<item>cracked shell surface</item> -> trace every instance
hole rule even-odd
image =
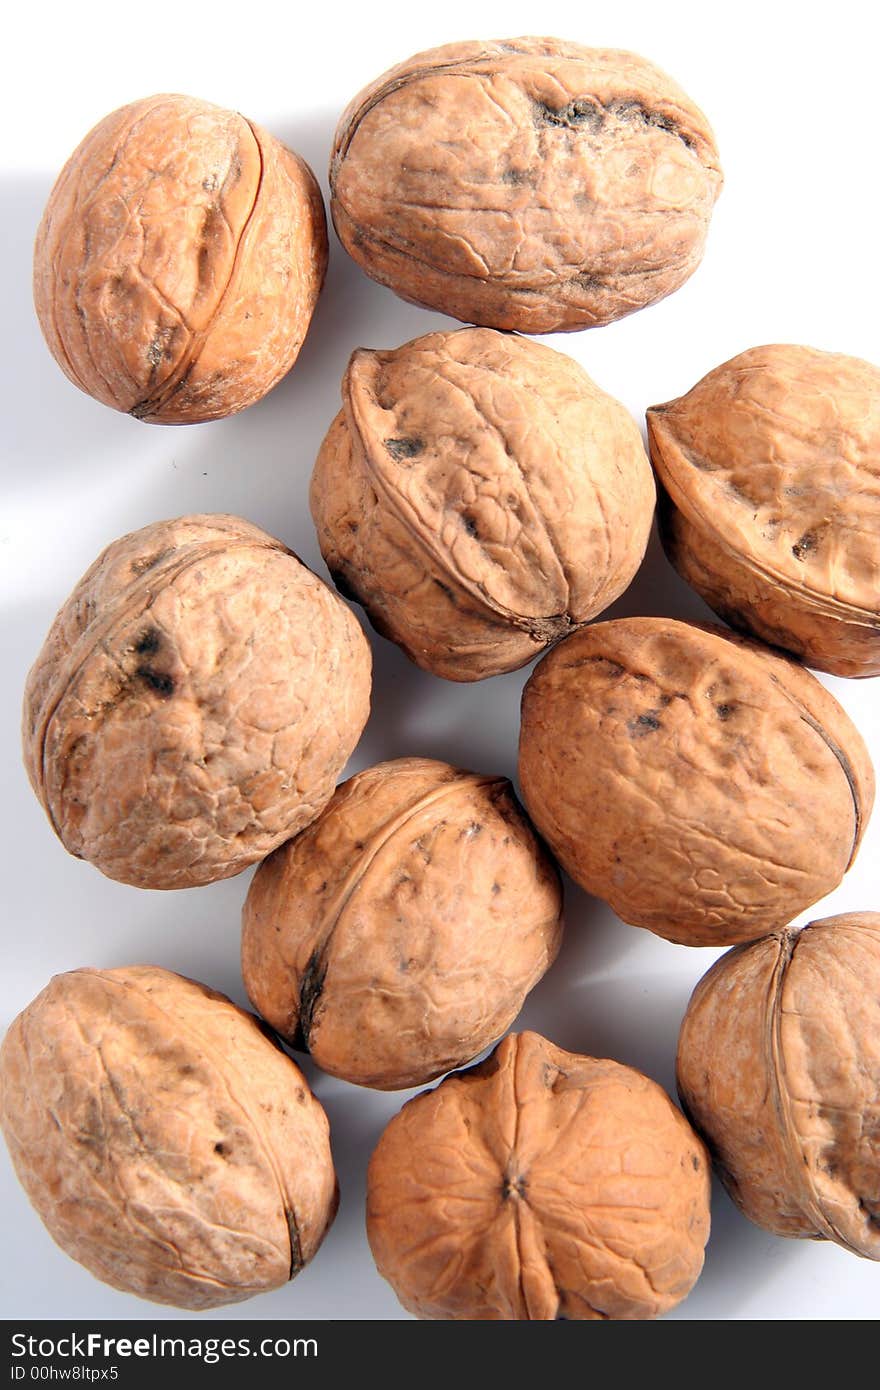
[[[558,873],[525,818],[507,779],[469,773],[434,760],[406,758],[376,765],[341,785],[317,821],[261,864],[251,884],[243,914],[242,966],[248,997],[263,1016],[289,1043],[306,1046],[319,1067],[350,1081],[384,1090],[419,1085],[469,1060],[503,1033],[519,1012],[526,994],[554,961],[561,939],[562,893]]]
[[[864,360],[793,345],[772,345],[748,350],[708,374],[684,397],[647,411],[652,460],[664,490],[661,533],[670,561],[713,609],[732,624],[797,655],[809,665],[842,676],[872,676],[880,672],[880,370]]]
[[[305,162],[241,115],[186,96],[161,94],[118,109],[99,123],[74,152],[54,186],[36,236],[33,301],[51,354],[74,384],[106,405],[155,423],[182,424],[222,418],[258,401],[294,365],[327,270],[326,216],[317,183]]]
[[[661,299],[679,287],[698,266],[722,177],[712,131],[702,113],[670,78],[635,53],[581,47],[558,39],[525,37],[507,41],[456,43],[421,53],[385,73],[356,97],[339,120],[330,167],[331,213],[343,247],[371,277],[415,303],[477,324],[532,333],[564,331],[605,324]]]
[[[778,928],[837,886],[854,857],[873,806],[874,772],[861,736],[832,696],[802,666],[757,644],[717,629],[661,618],[632,618],[597,624],[569,637],[541,661],[524,690],[520,744],[520,777],[526,808],[562,865],[584,889],[607,902],[623,920],[685,945],[723,945],[754,939]]]
[[[23,718],[24,759],[31,783],[64,847],[111,877],[136,886],[167,889],[199,885],[238,873],[313,820],[332,794],[338,776],[355,746],[369,712],[371,656],[358,623],[339,598],[278,541],[246,521],[226,515],[198,515],[150,525],[112,543],[85,574],[56,618],[26,684]]]
[[[732,950],[718,961],[694,990],[681,1031],[677,1063],[678,1085],[684,1107],[706,1141],[733,1200],[749,1218],[777,1235],[828,1239],[859,1255],[880,1261],[880,914],[867,912],[836,916]]]
[[[420,1318],[465,1320],[644,1319],[662,1315],[687,1295],[700,1274],[709,1230],[709,1161],[702,1144],[660,1086],[629,1066],[565,1052],[533,1032],[509,1035],[483,1064],[445,1079],[436,1089],[409,1101],[384,1130],[368,1168],[367,1231],[375,1262],[406,1309]]]
[[[448,679],[470,682],[526,664],[560,636],[597,615],[626,589],[641,562],[649,535],[655,499],[654,482],[639,430],[623,406],[598,388],[574,361],[549,347],[489,329],[475,328],[428,334],[391,351],[355,351],[342,384],[343,407],[323,443],[312,479],[310,501],[323,556],[341,591],[362,603],[377,630],[397,643],[421,667]]]
[[[336,1213],[337,1191],[326,1116],[298,1068],[266,1034],[255,1018],[207,987],[153,966],[106,970],[83,969],[60,975],[13,1021],[0,1050],[0,1120],[18,1178],[57,1245],[105,1283],[154,1301],[196,1310],[238,1301],[285,1284],[314,1255]]]

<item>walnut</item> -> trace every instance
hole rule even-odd
[[[858,1255],[880,1259],[880,913],[854,913],[827,918],[799,930],[785,930],[725,954],[696,986],[683,1024],[678,1051],[678,1084],[683,1103],[706,1140],[730,1195],[749,1218],[778,1235],[832,1240]]]
[[[802,347],[777,345],[750,349],[711,372],[684,397],[647,411],[653,461],[664,490],[661,531],[668,556],[680,573],[726,621],[800,656],[807,664],[843,676],[880,675],[880,370],[865,361]]]
[[[643,558],[653,514],[654,483],[639,431],[623,406],[598,389],[574,361],[546,346],[485,328],[427,334],[391,352],[355,351],[343,383],[343,405],[322,446],[312,480],[311,505],[324,558],[342,591],[362,603],[377,631],[397,642],[420,667],[452,680],[476,680],[522,666],[565,632],[597,615],[626,588]]]
[[[709,1163],[701,1142],[658,1084],[627,1066],[565,1052],[532,1032],[509,1035],[484,1062],[408,1102],[382,1134],[368,1169],[367,1232],[377,1266],[408,1310],[421,1318],[466,1320],[645,1319],[664,1313],[686,1296],[700,1274],[709,1227]]]
[[[336,1213],[337,1189],[325,1113],[296,1067],[252,1017],[209,988],[153,966],[103,970],[84,969],[57,976],[13,1023],[0,1050],[0,1121],[18,1177],[35,1209],[60,1247],[107,1284],[155,1301],[197,1310],[237,1301],[285,1284],[313,1257]]]
[[[560,862],[587,891],[607,901],[622,919],[684,945],[720,945],[753,939],[785,925],[803,909],[835,888],[854,858],[873,805],[874,773],[861,736],[832,696],[804,668],[758,644],[706,627],[660,618],[634,618],[602,623],[573,635],[542,660],[524,690],[519,773],[526,806]]]
[[[359,626],[347,607],[281,543],[239,517],[191,516],[150,525],[109,545],[85,574],[57,616],[27,681],[24,704],[24,753],[27,772],[53,828],[69,852],[94,864],[109,877],[142,887],[182,889],[239,873],[309,823],[325,805],[365,723],[369,707],[371,653]]]
[[[636,54],[589,48],[551,38],[519,38],[508,42],[462,42],[424,52],[393,68],[361,92],[343,113],[336,133],[330,170],[332,218],[344,247],[368,274],[406,299],[468,322],[535,333],[580,329],[610,322],[660,299],[678,288],[698,266],[722,177],[713,135],[703,114],[670,78]]]
[[[529,826],[506,778],[477,775],[423,758],[404,758],[370,767],[341,786],[319,818],[301,835],[280,848],[256,871],[243,914],[243,975],[251,1002],[290,1044],[307,1048],[323,1070],[363,1085],[391,1090],[421,1084],[467,1061],[498,1038],[517,1016],[525,996],[554,960],[560,943],[562,896],[558,873]]]
[[[264,131],[236,113],[184,96],[160,95],[120,108],[101,121],[74,152],[54,186],[37,235],[34,266],[34,301],[42,329],[53,356],[74,384],[106,405],[155,423],[180,424],[221,418],[258,401],[294,365],[324,279],[327,260],[326,224],[320,191],[308,165]]]

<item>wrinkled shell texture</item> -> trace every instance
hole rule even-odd
[[[754,939],[782,926],[837,885],[853,859],[873,805],[874,773],[861,736],[832,696],[801,666],[754,643],[714,629],[662,618],[634,618],[598,624],[569,637],[542,660],[524,690],[520,747],[520,778],[526,807],[560,862],[587,891],[607,901],[623,920],[685,945],[721,945]]]
[[[661,532],[669,559],[712,608],[733,625],[795,653],[809,665],[843,676],[880,675],[880,369],[859,359],[798,346],[774,345],[751,349],[712,371],[685,396],[647,412],[652,458],[664,491]]]
[[[308,166],[264,131],[236,113],[184,96],[160,95],[120,108],[98,123],[71,157],[54,186],[36,237],[33,298],[44,335],[57,362],[77,386],[106,405],[156,423],[180,424],[221,418],[256,402],[290,369],[303,342],[324,277],[327,259],[326,223],[320,191]]]
[[[592,49],[550,38],[523,38],[505,42],[462,42],[421,53],[387,72],[357,96],[340,118],[331,163],[331,212],[342,244],[367,273],[408,300],[476,324],[535,333],[578,329],[608,323],[663,297],[678,288],[698,266],[722,177],[712,132],[704,116],[673,81],[635,53]]]
[[[363,603],[376,629],[399,644],[418,665],[449,680],[475,680],[522,666],[568,630],[602,612],[628,585],[645,554],[656,491],[639,431],[623,406],[600,390],[574,361],[550,348],[518,337],[480,328],[429,334],[388,352],[356,351],[342,385],[343,406],[322,446],[311,483],[311,506],[324,559],[342,591]]]
[[[880,1261],[880,913],[856,913],[820,920],[801,930],[784,931],[724,955],[696,987],[683,1024],[678,1051],[678,1085],[683,1104],[707,1142],[731,1196],[751,1220],[779,1235],[831,1239],[856,1254]]]
[[[532,1032],[509,1035],[486,1061],[407,1103],[381,1136],[368,1169],[367,1231],[376,1264],[408,1310],[420,1318],[465,1320],[644,1319],[662,1315],[687,1295],[699,1275],[709,1231],[709,1161],[702,1144],[659,1085],[627,1066],[565,1052]]]
[[[336,1213],[337,1191],[326,1116],[296,1065],[265,1034],[256,1019],[206,987],[152,966],[107,970],[80,970],[56,977],[11,1026],[0,1051],[0,1119],[16,1172],[37,1212],[60,1247],[108,1285],[154,1301],[197,1310],[237,1301],[284,1284],[314,1255]]]
[[[429,759],[405,758],[368,769],[341,786],[316,822],[259,866],[244,908],[243,975],[251,1002],[283,1037],[306,1047],[323,1070],[357,1083],[390,1090],[420,1084],[469,1060],[499,1037],[516,1017],[526,994],[554,960],[560,943],[562,896],[558,873],[530,828],[506,779],[469,773]]]
[[[83,577],[58,615],[27,681],[24,704],[23,733],[25,763],[32,785],[64,846],[112,878],[143,887],[181,889],[239,873],[314,819],[332,794],[337,777],[356,744],[369,712],[371,657],[360,627],[345,605],[285,547],[257,527],[232,516],[191,516],[152,525],[112,543]]]

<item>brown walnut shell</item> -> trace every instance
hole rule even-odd
[[[632,1068],[563,1051],[533,1032],[508,1035],[486,1061],[408,1102],[382,1134],[368,1169],[367,1234],[379,1271],[391,1284],[405,1308],[420,1318],[465,1320],[646,1319],[665,1313],[687,1295],[700,1274],[709,1227],[709,1160],[700,1141],[660,1086]]]
[[[663,488],[661,533],[668,556],[678,571],[726,621],[801,657],[808,665],[843,676],[880,675],[880,369],[859,359],[798,346],[774,345],[748,350],[708,374],[684,397],[647,411],[652,460]]]
[[[148,888],[182,889],[239,873],[313,820],[332,794],[338,776],[357,742],[369,711],[371,656],[357,620],[336,595],[277,540],[241,518],[209,514],[156,523],[113,542],[87,571],[57,616],[26,683],[23,718],[24,761],[31,783],[65,849],[120,881]]]
[[[186,96],[161,94],[118,109],[99,123],[74,152],[55,184],[36,237],[33,300],[51,353],[73,383],[106,405],[155,423],[182,424],[221,418],[257,402],[291,368],[302,344],[323,282],[327,260],[326,222],[319,187],[305,162],[241,115]]]
[[[389,70],[357,96],[342,115],[336,134],[330,169],[332,219],[344,248],[370,276],[412,302],[482,325],[538,333],[600,326],[656,301],[678,288],[698,266],[722,176],[712,131],[702,113],[670,78],[635,53],[587,48],[549,37],[457,43],[424,52]]]
[[[785,930],[725,954],[697,985],[684,1018],[678,1050],[678,1085],[683,1105],[710,1148],[727,1189],[741,1210],[760,1226],[782,1236],[828,1239],[863,1257],[880,1259],[880,913],[854,913],[815,922],[800,930]]]
[[[311,505],[324,558],[342,591],[363,604],[376,630],[399,644],[420,667],[451,680],[476,680],[522,666],[560,636],[603,610],[625,590],[643,558],[654,511],[654,483],[639,431],[623,406],[600,390],[574,361],[550,348],[519,337],[479,328],[429,334],[388,352],[356,351],[342,386],[343,407],[322,445],[311,484]]]
[[[338,1196],[326,1115],[296,1065],[270,1040],[256,1019],[207,987],[153,966],[100,970],[84,969],[57,976],[12,1024],[0,1050],[0,1121],[17,1174],[34,1208],[59,1246],[103,1282],[156,1302],[198,1310],[238,1301],[285,1284],[313,1257],[335,1215]]]
[[[419,1085],[467,1061],[498,1038],[517,1016],[527,993],[553,962],[560,944],[562,895],[558,872],[531,829],[506,779],[469,773],[430,759],[404,758],[370,767],[339,787],[320,817],[302,834],[279,849],[256,871],[243,911],[242,971],[251,1002],[275,1029],[293,1045],[306,1046],[320,1067],[346,1080],[387,1090]]]
[[[520,779],[527,809],[559,860],[578,884],[605,900],[623,920],[685,945],[721,945],[754,939],[778,928],[836,887],[854,858],[873,805],[874,773],[862,739],[838,703],[804,668],[758,644],[706,627],[660,618],[632,618],[597,624],[568,638],[542,660],[524,690],[520,747]]]

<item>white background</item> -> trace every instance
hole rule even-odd
[[[2,831],[5,858],[0,1029],[60,970],[148,961],[194,976],[244,1002],[238,963],[239,913],[250,875],[194,891],[160,894],[117,885],[65,853],[50,830],[20,768],[18,721],[23,681],[57,607],[100,548],[119,535],[154,520],[193,511],[237,512],[277,534],[324,575],[307,508],[307,482],[319,443],[338,406],[339,381],[353,347],[391,347],[450,321],[402,303],[363,276],[331,237],[331,268],[309,337],[292,373],[263,403],[226,422],[174,429],[143,425],[87,399],[62,376],[42,342],[29,299],[33,232],[56,173],[85,132],[111,108],[157,91],[180,91],[239,109],[306,156],[323,183],[335,119],[352,94],[384,69],[420,49],[456,39],[548,32],[590,45],[633,48],[671,73],[706,111],[716,131],[726,176],[703,267],[667,301],[605,329],[546,340],[572,355],[641,422],[645,406],[682,394],[709,369],[751,345],[787,340],[880,360],[877,326],[877,26],[866,3],[698,5],[635,0],[623,5],[500,3],[269,5],[258,0],[192,5],[154,0],[152,5],[19,6],[4,22],[2,217],[2,498],[0,541]],[[672,1088],[677,1029],[691,990],[718,952],[677,947],[620,923],[610,911],[567,884],[567,935],[561,958],[528,1000],[521,1020],[567,1049],[616,1057]],[[880,1269],[833,1246],[776,1239],[752,1226],[717,1188],[705,1271],[690,1298],[670,1316],[685,1319],[876,1317]],[[329,1116],[343,1199],[337,1221],[313,1263],[292,1285],[216,1314],[237,1317],[397,1319],[406,1316],[374,1269],[363,1231],[364,1170],[378,1133],[406,1097],[368,1092],[322,1076],[305,1064]],[[519,694],[528,671],[464,687],[421,674],[391,644],[372,636],[376,665],[373,715],[349,771],[398,754],[427,754],[481,770],[515,775]],[[108,1290],[58,1251],[27,1203],[0,1144],[1,1317],[187,1317]],[[707,611],[673,574],[653,541],[644,568],[610,615],[652,613],[699,617]],[[802,920],[845,910],[879,909],[880,813],[846,882]],[[859,725],[880,766],[877,682],[822,678]]]

